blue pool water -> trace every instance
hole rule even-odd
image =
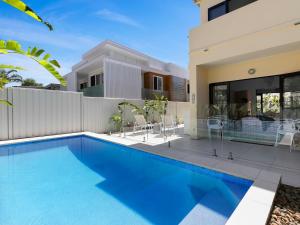
[[[172,160],[85,136],[74,137],[4,146],[0,147],[0,225],[109,225],[178,224],[197,204],[200,208],[201,218],[198,225],[224,225],[252,183],[253,182]]]

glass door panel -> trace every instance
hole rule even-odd
[[[212,93],[212,99],[211,114],[213,114],[213,116],[226,117],[227,115],[228,97],[228,85],[226,84],[217,84],[213,86],[212,85],[212,90],[211,95]]]
[[[286,119],[300,119],[300,74],[295,76],[283,78],[283,118]]]

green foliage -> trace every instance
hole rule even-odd
[[[53,30],[53,28],[51,24],[45,21],[35,12],[27,5],[22,1],[18,0],[1,0],[4,2],[19,10],[23,12],[34,19],[46,25],[49,29],[49,30]]]
[[[3,69],[1,69],[0,72],[0,90],[4,88],[6,84],[13,82],[20,82],[22,81],[22,77],[21,76],[17,74],[17,70],[11,70],[7,71]],[[4,104],[9,106],[13,106],[12,105],[9,101],[1,99],[0,100],[0,104]]]
[[[34,79],[30,78],[23,80],[21,86],[30,87],[43,87],[43,84],[39,83],[37,83]]]
[[[154,98],[156,99],[152,100],[153,102],[153,106],[154,110],[160,114],[161,115],[165,115],[167,110],[168,102],[168,101],[167,97],[160,95],[156,95],[155,93]]]
[[[0,104],[3,104],[9,106],[13,106],[9,101],[0,99]]]
[[[10,41],[0,40],[0,54],[17,54],[22,55],[34,60],[52,74],[55,78],[59,80],[64,87],[66,83],[62,76],[57,72],[57,68],[61,68],[59,64],[56,60],[49,60],[51,54],[44,54],[45,51],[43,49],[39,49],[35,47],[32,49],[29,48],[27,51],[23,50],[20,44],[16,41]],[[54,30],[51,24],[43,20],[40,16],[21,0],[1,0],[5,3],[21,11],[36,20],[46,25],[50,31]],[[22,70],[23,68],[12,65],[8,65],[0,64],[0,69],[5,69]],[[0,89],[4,87],[8,82],[15,82],[10,80],[6,78],[0,78]],[[4,100],[1,100],[0,104],[12,105],[10,103]]]
[[[116,113],[112,115],[110,119],[113,123],[114,125],[115,130],[120,131],[122,126],[122,117],[120,113]]]
[[[132,103],[125,101],[122,102],[118,104],[118,109],[119,113],[121,113],[122,114],[126,108],[127,107],[132,108],[132,112],[139,114],[144,114],[144,113],[143,109],[136,105]]]
[[[4,64],[0,64],[0,69],[7,69],[20,70],[24,70],[24,68],[12,65]]]
[[[0,54],[17,54],[22,55],[34,60],[35,61],[42,66],[56,78],[64,86],[66,86],[66,82],[63,77],[59,74],[56,68],[60,68],[60,67],[59,63],[55,60],[49,60],[50,56],[50,54],[43,54],[46,52],[42,49],[38,49],[37,47],[31,48],[33,49],[29,48],[28,49],[27,51],[23,50],[21,45],[16,41],[10,40],[6,41],[4,40],[0,40]]]
[[[17,72],[17,70],[10,70],[8,71],[4,70],[0,70],[0,90],[4,88],[8,83],[15,82],[22,82],[22,78]]]
[[[268,93],[263,95],[263,112],[266,114],[272,115],[280,113],[280,95],[277,93]]]

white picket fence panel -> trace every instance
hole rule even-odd
[[[82,93],[74,92],[55,91],[34,89],[22,88],[9,88],[4,90],[0,91],[0,99],[8,100],[13,103],[13,108],[0,103],[0,140],[14,139],[21,138],[60,134],[87,131],[102,133],[112,130],[112,125],[110,121],[111,116],[117,111],[117,107],[119,103],[126,100],[140,106],[144,104],[144,100],[130,100],[124,99],[102,98],[83,97]],[[168,108],[167,112],[182,122],[185,114],[189,111],[189,103],[183,102],[169,102]],[[134,119],[130,109],[126,109],[125,115],[126,121],[133,121]]]

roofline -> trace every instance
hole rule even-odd
[[[96,51],[100,48],[105,46],[108,45],[121,49],[128,52],[132,54],[140,57],[145,59],[145,60],[149,59],[157,61],[161,63],[167,64],[171,62],[165,62],[163,61],[148,55],[134,49],[128,47],[124,45],[118,43],[111,40],[106,40],[99,44],[95,47],[87,52],[83,55],[83,58],[87,57],[87,56],[95,51]]]

